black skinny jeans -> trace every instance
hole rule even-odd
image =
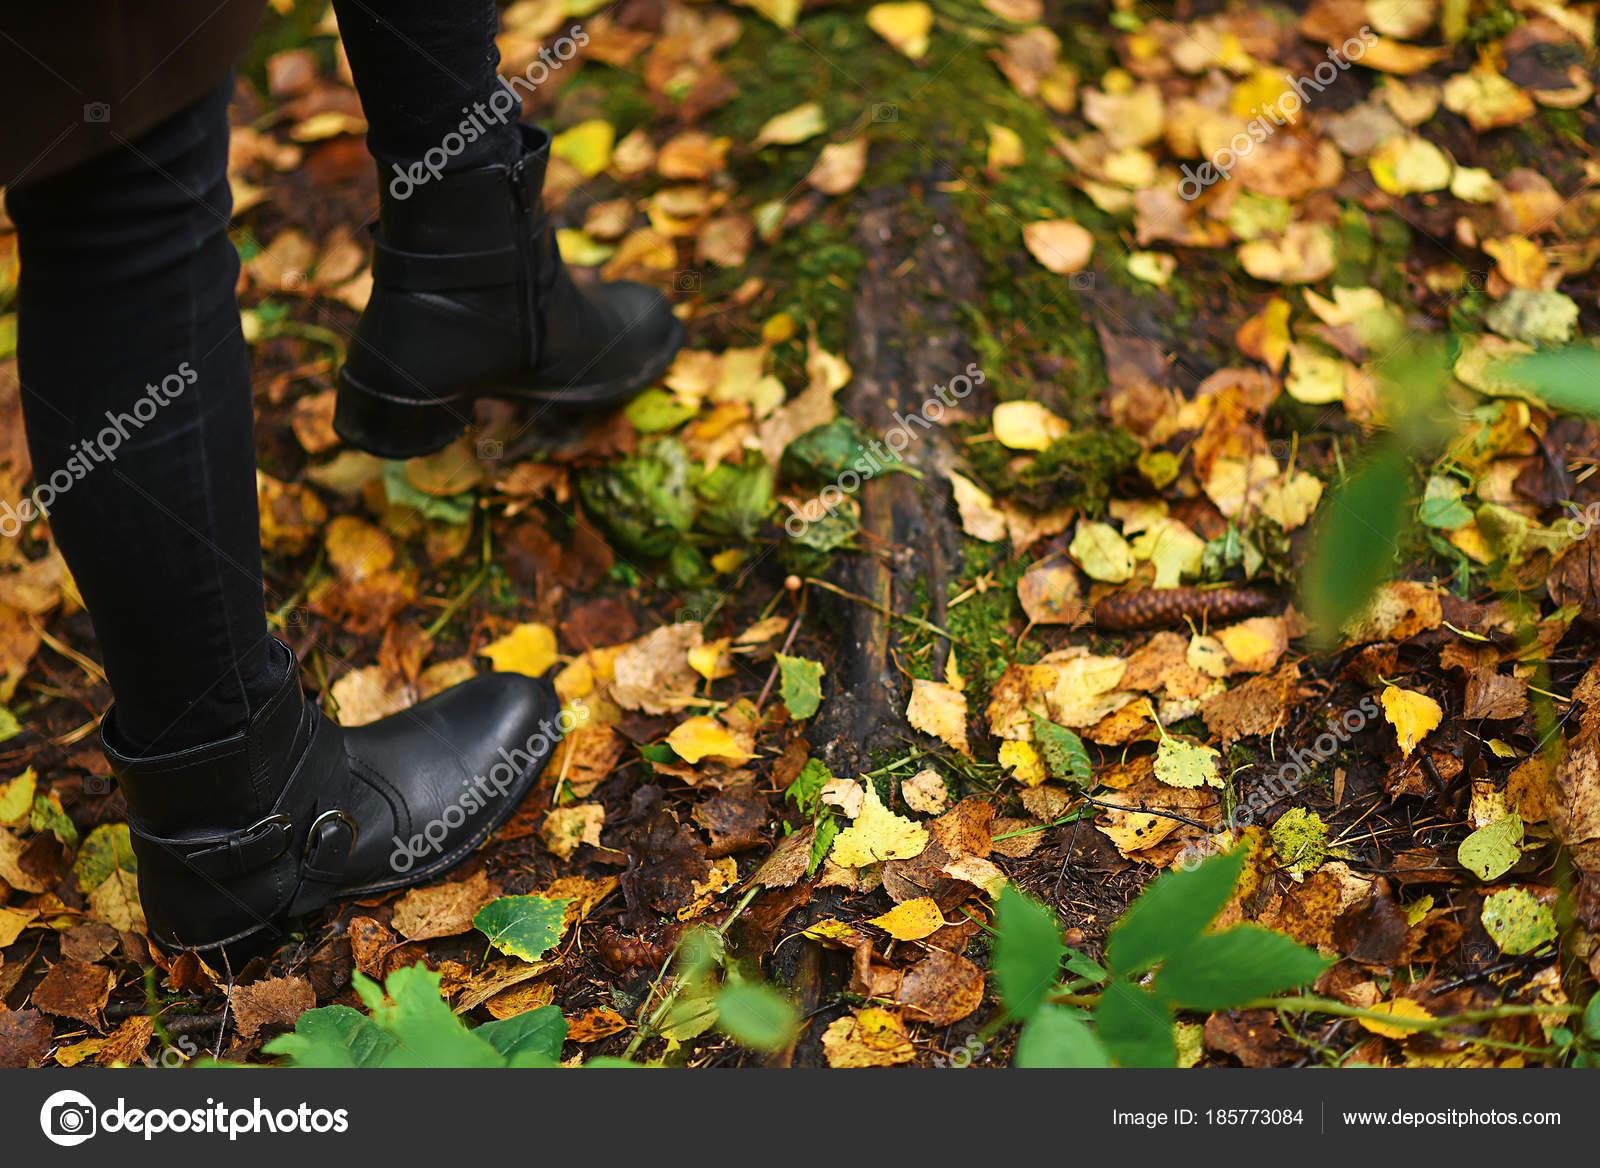
[[[18,360],[27,433],[37,488],[0,511],[0,537],[12,538],[41,509],[84,597],[118,708],[119,747],[137,754],[165,753],[236,734],[279,682],[269,652],[256,500],[253,414],[248,363],[234,292],[240,261],[227,232],[232,205],[226,174],[230,80],[152,130],[85,164],[7,192],[7,207],[18,231],[20,256]],[[369,146],[383,168],[417,160],[462,121],[461,107],[487,99],[497,85],[494,0],[336,0],[335,9],[369,123]],[[447,170],[511,159],[519,149],[516,128],[508,123],[473,143]]]

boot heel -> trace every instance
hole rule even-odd
[[[356,382],[341,370],[333,424],[336,433],[347,442],[373,455],[388,459],[407,459],[431,454],[443,448],[465,431],[470,401],[422,402],[390,397]]]

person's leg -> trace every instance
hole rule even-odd
[[[531,407],[525,428],[547,413],[574,414],[618,407],[665,373],[683,340],[683,329],[659,290],[630,282],[577,285],[562,262],[541,196],[552,138],[542,129],[520,125],[521,99],[495,73],[497,12],[493,0],[334,0],[342,36],[369,125],[368,145],[380,165],[380,210],[370,296],[341,374],[333,428],[351,444],[385,458],[408,458],[438,451],[464,431],[478,397],[502,397]]]
[[[247,359],[234,293],[239,260],[226,231],[232,203],[226,175],[230,81],[133,142],[64,173],[7,192],[20,250],[18,359],[25,419],[39,500],[93,620],[116,704],[123,750],[162,753],[236,733],[281,680],[266,628],[254,471],[253,413]]]
[[[511,164],[521,155],[520,99],[497,78],[499,55],[495,42],[499,14],[493,0],[335,0],[334,7],[345,49],[369,125],[367,143],[385,182],[419,163],[446,172],[494,163]]]

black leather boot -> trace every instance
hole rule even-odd
[[[368,895],[428,880],[463,860],[510,815],[542,770],[562,732],[560,704],[549,682],[515,674],[489,674],[470,680],[413,707],[365,726],[342,729],[302,696],[295,656],[283,642],[274,642],[283,659],[284,681],[243,732],[234,737],[172,754],[135,758],[118,751],[114,706],[102,720],[102,742],[126,797],[141,898],[152,939],[167,949],[227,950],[230,960],[274,945],[286,936],[288,921],[339,898]]]
[[[566,411],[597,411],[620,405],[663,375],[683,341],[683,329],[662,293],[639,283],[613,282],[578,290],[560,257],[541,199],[551,137],[535,127],[521,126],[527,152],[514,166],[492,165],[426,179],[400,192],[383,185],[375,241],[372,292],[340,376],[334,426],[346,441],[383,458],[409,458],[433,452],[456,438],[471,419],[473,402],[480,397],[516,400]]]

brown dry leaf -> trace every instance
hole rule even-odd
[[[1066,559],[1056,558],[1031,566],[1017,584],[1018,598],[1031,624],[1077,624],[1086,611],[1076,569]]]
[[[264,1026],[290,1028],[304,1011],[316,1008],[316,998],[311,984],[303,977],[279,977],[259,981],[243,986],[234,986],[229,994],[229,1005],[235,1017],[240,1036],[248,1041]]]
[[[915,1056],[915,1050],[899,1015],[879,1007],[868,1007],[830,1023],[821,1039],[830,1068],[860,1067],[885,1067],[911,1062]]]
[[[498,894],[485,872],[480,871],[463,881],[437,884],[411,889],[396,903],[391,922],[394,929],[407,940],[418,941],[456,935],[470,931],[473,927],[473,915]]]
[[[924,814],[939,815],[947,809],[950,795],[946,782],[937,772],[929,768],[921,771],[901,783],[900,793],[902,798],[911,810]]]
[[[133,1066],[142,1062],[146,1051],[154,1036],[154,1020],[146,1014],[135,1014],[124,1020],[106,1039],[96,1054],[96,1064],[103,1066]]]
[[[605,818],[605,810],[603,804],[590,802],[558,808],[550,812],[540,830],[540,837],[546,848],[560,860],[570,859],[580,845],[599,846]]]
[[[347,672],[331,685],[329,692],[337,712],[337,719],[342,726],[352,727],[365,725],[407,708],[417,701],[416,691],[405,679],[378,663]]]
[[[702,627],[698,621],[688,621],[659,628],[623,648],[617,655],[613,665],[612,698],[621,707],[656,715],[673,712],[692,701],[698,678],[687,657],[688,650],[702,643]]]
[[[54,1028],[52,1023],[35,1009],[0,1010],[0,1068],[25,1068],[39,1066],[52,1046]],[[882,1063],[858,1065],[890,1065]]]
[[[805,876],[815,835],[815,827],[809,825],[779,840],[773,851],[750,878],[750,882],[769,888],[784,888],[793,886]]]
[[[116,978],[104,967],[66,958],[52,966],[31,994],[32,1004],[47,1013],[60,1017],[71,1018],[97,1028],[101,1025],[100,1012],[104,1007]]]
[[[1439,627],[1443,619],[1443,612],[1437,590],[1426,585],[1401,581],[1384,584],[1363,609],[1344,625],[1342,631],[1351,644],[1381,641],[1404,641]]]
[[[915,1020],[938,1026],[950,1025],[974,1012],[983,1003],[984,975],[980,968],[961,956],[937,949],[904,973],[894,999]]]

